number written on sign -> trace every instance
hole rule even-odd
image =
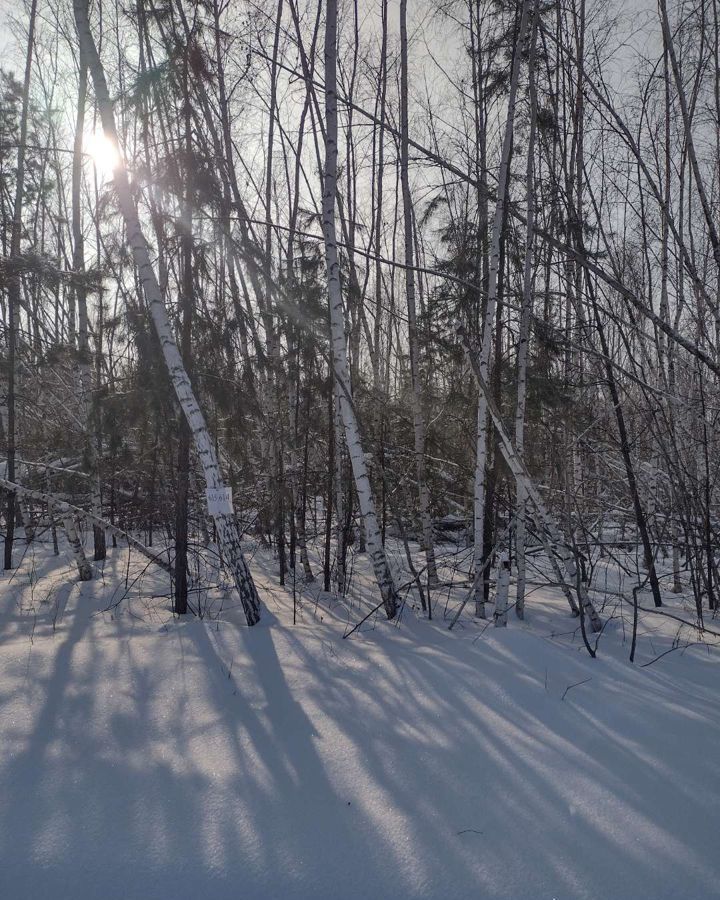
[[[207,488],[206,495],[208,510],[211,516],[222,515],[230,515],[233,513],[232,490],[230,486],[222,486],[215,488]]]

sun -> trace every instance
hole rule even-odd
[[[105,177],[111,177],[122,160],[116,144],[101,131],[88,134],[85,139],[85,150],[95,166],[99,174]]]

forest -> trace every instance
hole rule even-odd
[[[718,891],[717,829],[720,825],[718,654],[720,603],[720,2],[713,0],[350,0],[22,0],[0,3],[0,793],[0,895],[10,898],[231,898],[551,898],[703,900]]]

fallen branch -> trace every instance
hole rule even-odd
[[[73,516],[97,526],[110,533],[125,539],[133,549],[174,577],[174,567],[159,555],[153,553],[140,541],[128,533],[98,516],[81,508],[74,506],[54,495],[31,489],[5,479],[0,479],[0,486],[6,490],[45,503],[51,508],[57,511],[66,523]]]
[[[565,690],[561,698],[562,701],[564,701],[565,697],[569,691],[573,688],[587,683],[592,680],[592,677],[589,677],[583,680],[569,685]]]

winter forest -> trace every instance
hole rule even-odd
[[[720,565],[720,5],[711,0],[179,0],[6,0],[0,11],[0,896],[9,900],[189,900],[193,898],[497,898],[501,900],[702,900],[718,895]]]

